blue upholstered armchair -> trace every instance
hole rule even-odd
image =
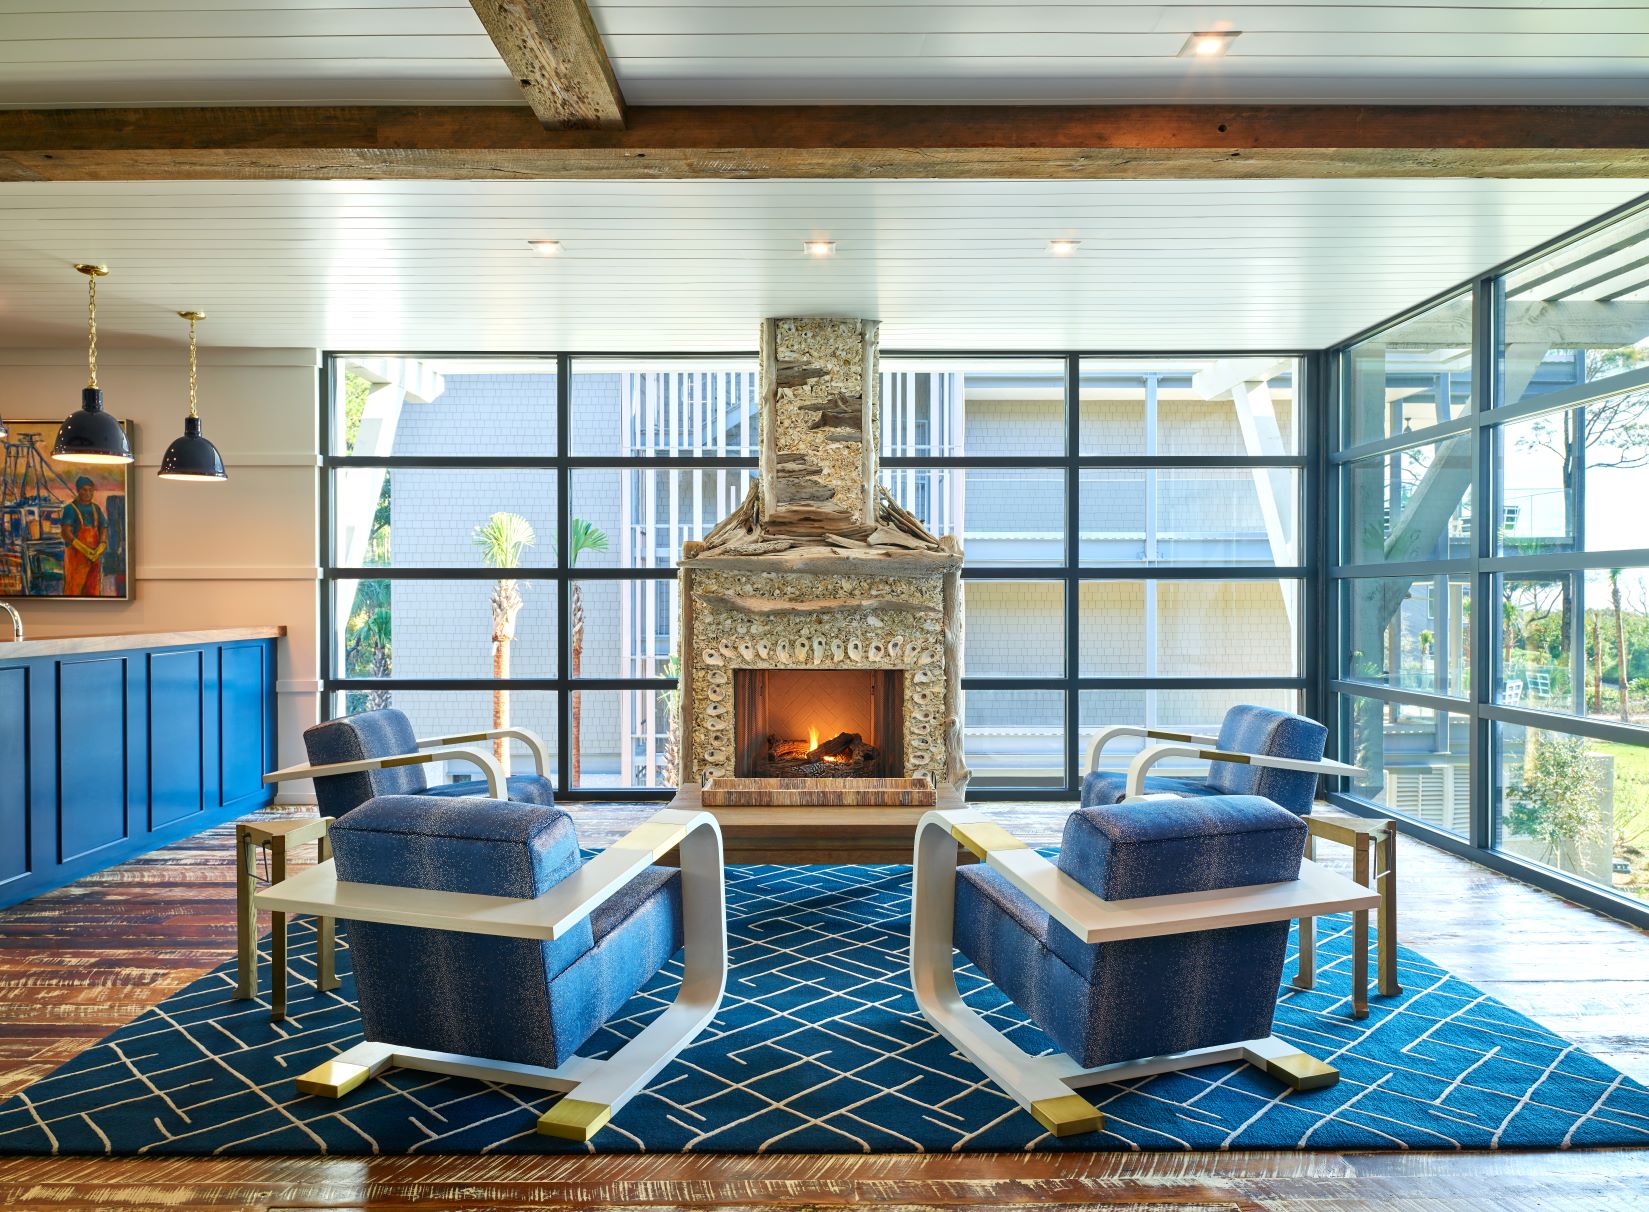
[[[1302,857],[1308,829],[1299,817],[1258,796],[1206,796],[1077,810],[1068,820],[1058,858],[1051,862],[975,811],[927,813],[918,828],[912,928],[912,977],[918,1005],[932,1024],[1056,1136],[1096,1130],[1103,1118],[1076,1088],[1220,1062],[1243,1059],[1299,1090],[1336,1082],[1337,1071],[1271,1034],[1291,918],[1370,907],[1377,894]],[[960,998],[954,978],[952,947],[1024,1012],[1062,1052],[1033,1056]],[[984,861],[958,869],[958,842]]]
[[[260,907],[329,915],[346,921],[365,1039],[297,1079],[300,1092],[339,1098],[392,1065],[566,1092],[538,1121],[539,1132],[586,1141],[708,1022],[722,995],[728,965],[720,831],[710,814],[666,809],[591,860],[582,861],[572,818],[560,809],[486,801],[397,795],[374,798],[339,819],[331,828],[334,859],[258,894]],[[675,1003],[605,1060],[575,1055],[635,992],[685,947],[682,986]],[[658,856],[678,847],[683,868],[654,865]]]
[[[311,726],[303,733],[310,764],[278,770],[265,776],[265,783],[313,778],[321,814],[338,818],[375,796],[414,795],[441,797],[482,797],[540,806],[554,805],[554,787],[547,775],[548,755],[541,738],[526,729],[506,728],[422,739],[417,738],[406,714],[393,708],[360,713]],[[471,744],[502,739],[520,740],[534,759],[535,774],[507,776],[494,755]],[[461,761],[479,767],[482,778],[430,785],[422,767],[437,761]]]
[[[1144,796],[1199,797],[1222,795],[1258,795],[1302,817],[1310,814],[1319,775],[1355,775],[1359,768],[1322,758],[1328,732],[1322,724],[1297,714],[1251,705],[1237,705],[1227,712],[1217,737],[1127,725],[1102,728],[1090,750],[1089,768],[1081,788],[1082,807],[1109,805]],[[1145,747],[1133,758],[1126,773],[1099,770],[1100,755],[1110,742],[1125,735],[1172,743]],[[1208,773],[1203,780],[1153,776],[1148,771],[1165,758],[1208,759]]]

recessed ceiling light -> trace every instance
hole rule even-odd
[[[561,241],[548,239],[528,240],[528,245],[538,254],[544,256],[558,256],[564,251]]]
[[[1224,54],[1242,31],[1230,30],[1192,32],[1179,53],[1182,57],[1213,58]]]
[[[1048,253],[1054,256],[1067,257],[1075,255],[1081,243],[1081,240],[1066,238],[1057,238],[1049,240],[1046,247]]]
[[[829,257],[835,255],[836,245],[834,241],[814,239],[804,241],[803,247],[806,254],[813,257]]]

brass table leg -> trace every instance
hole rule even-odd
[[[1369,913],[1367,909],[1352,911],[1352,1006],[1354,1018],[1360,1019],[1368,1017],[1368,955]],[[1372,885],[1371,864],[1372,839],[1365,834],[1359,836],[1353,848],[1353,878],[1359,884],[1367,887]]]
[[[255,888],[255,846],[242,826],[236,825],[236,882],[237,960],[234,999],[250,999],[256,996],[257,982],[256,913],[252,898]]]
[[[316,985],[319,992],[337,988],[341,983],[335,972],[335,930],[334,919],[325,916],[317,918],[317,980]],[[317,839],[317,862],[324,862],[331,858],[330,838],[324,834]]]
[[[1397,956],[1397,890],[1396,857],[1397,832],[1395,822],[1388,822],[1376,843],[1377,871],[1376,884],[1381,896],[1378,928],[1378,990],[1381,996],[1396,996],[1402,992],[1398,977]]]
[[[1297,970],[1292,982],[1294,987],[1304,990],[1314,989],[1315,983],[1315,961],[1314,956],[1315,918],[1303,917],[1298,920],[1298,953]],[[1315,858],[1315,838],[1308,833],[1305,843],[1304,857],[1309,860]]]
[[[280,911],[271,911],[271,1019],[282,1020],[286,1018],[288,975],[287,971],[288,953],[287,913]],[[271,882],[277,884],[286,879],[286,837],[277,834],[270,839],[271,855]]]

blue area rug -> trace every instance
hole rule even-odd
[[[265,1002],[233,1001],[230,965],[200,979],[0,1107],[0,1154],[355,1154],[597,1151],[844,1152],[1079,1150],[1518,1148],[1649,1144],[1649,1090],[1409,950],[1400,955],[1401,997],[1374,1000],[1368,1020],[1349,1018],[1348,920],[1319,921],[1321,975],[1316,991],[1283,990],[1275,1032],[1342,1069],[1338,1086],[1304,1094],[1290,1092],[1244,1064],[1228,1064],[1090,1089],[1108,1119],[1105,1131],[1057,1141],[990,1084],[919,1018],[906,969],[910,874],[907,866],[729,868],[733,972],[715,1024],[587,1146],[536,1135],[533,1122],[554,1095],[402,1070],[335,1101],[296,1095],[291,1079],[361,1038],[345,952],[343,988],[323,995],[295,982],[313,975],[313,933],[300,922],[290,1020],[271,1024]],[[966,997],[1032,1052],[1048,1050],[1047,1041],[969,967],[958,981]],[[635,1032],[674,995],[667,971],[584,1049],[599,1056]]]

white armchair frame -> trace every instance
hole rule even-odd
[[[463,761],[478,766],[487,785],[487,798],[508,799],[507,773],[494,754],[470,746],[479,742],[502,739],[520,740],[531,752],[537,775],[547,778],[550,764],[546,744],[536,733],[523,728],[505,727],[474,732],[419,739],[415,741],[416,752],[319,765],[305,764],[276,770],[265,775],[262,781],[267,784],[446,761]]]
[[[1102,728],[1089,749],[1088,773],[1098,772],[1102,751],[1113,740],[1126,736],[1171,742],[1142,748],[1130,761],[1124,791],[1124,800],[1153,797],[1143,789],[1151,768],[1166,758],[1177,757],[1260,766],[1266,768],[1308,772],[1331,776],[1353,776],[1364,772],[1359,767],[1328,759],[1313,761],[1283,758],[1219,749],[1217,736],[1179,732],[1131,725],[1118,725]]]
[[[918,823],[914,862],[911,949],[912,981],[917,1003],[927,1021],[1054,1135],[1063,1136],[1101,1129],[1104,1116],[1076,1090],[1089,1086],[1241,1059],[1300,1091],[1324,1087],[1337,1081],[1339,1071],[1273,1035],[1266,1038],[1088,1068],[1062,1052],[1037,1057],[1026,1052],[962,1000],[955,983],[953,951],[957,849],[964,846],[1085,943],[1153,937],[1372,908],[1379,894],[1306,859],[1296,881],[1115,901],[1100,898],[977,810],[928,811]]]
[[[426,890],[338,880],[330,860],[256,894],[258,908],[438,930],[550,941],[562,937],[668,851],[680,848],[685,961],[677,999],[630,1041],[606,1059],[575,1057],[556,1069],[405,1047],[365,1040],[296,1079],[300,1093],[338,1098],[393,1066],[565,1092],[536,1122],[539,1133],[585,1142],[708,1025],[723,997],[728,969],[722,838],[716,818],[708,812],[663,809],[537,898],[525,899]]]

